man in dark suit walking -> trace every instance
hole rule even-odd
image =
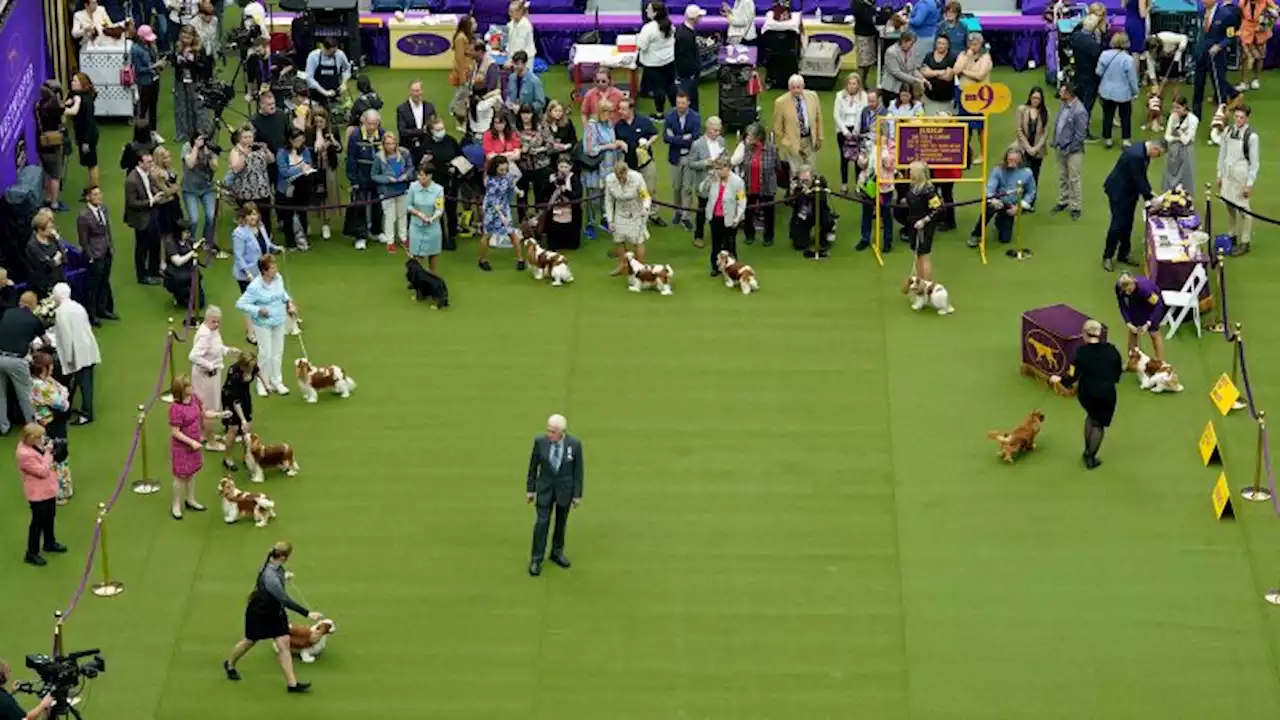
[[[1217,104],[1233,103],[1238,94],[1227,79],[1227,47],[1240,29],[1243,18],[1242,10],[1232,2],[1215,0],[1205,0],[1201,14],[1201,33],[1192,51],[1194,64],[1192,112],[1200,118],[1212,117],[1216,109],[1211,109],[1207,115],[1202,114],[1205,95],[1206,80],[1212,80]]]
[[[570,510],[581,503],[583,492],[584,464],[581,440],[566,434],[567,420],[557,413],[548,419],[546,434],[535,438],[531,454],[526,485],[527,502],[536,503],[537,517],[534,528],[531,561],[528,572],[532,576],[540,575],[546,547],[547,533],[554,504],[555,518],[551,557],[552,561],[563,568],[569,568],[571,563],[564,554],[564,547],[567,518]]]
[[[118,316],[114,312],[114,300],[110,280],[114,251],[114,246],[107,211],[102,201],[102,192],[99,186],[91,186],[86,193],[86,208],[77,216],[77,232],[79,244],[89,262],[88,270],[87,297],[84,304],[92,326],[99,326],[101,319],[118,320]]]
[[[151,182],[150,175],[153,165],[151,152],[144,152],[139,156],[138,165],[127,176],[125,183],[125,221],[135,232],[134,260],[137,283],[148,285],[160,284],[160,242],[159,219],[155,206],[157,202],[157,193]]]
[[[1137,203],[1140,198],[1150,201],[1154,197],[1147,173],[1151,158],[1159,157],[1164,151],[1164,141],[1148,141],[1131,146],[1122,151],[1104,184],[1104,189],[1109,200],[1111,216],[1103,256],[1103,268],[1109,272],[1114,269],[1113,258],[1126,265],[1136,265],[1130,257],[1130,242]]]

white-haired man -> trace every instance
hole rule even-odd
[[[381,221],[381,209],[377,199],[377,190],[372,179],[372,168],[375,154],[380,151],[385,132],[381,126],[381,117],[377,110],[368,109],[361,116],[360,128],[349,136],[346,157],[346,172],[350,182],[352,202],[361,204],[347,208],[346,232],[355,238],[355,248],[362,251],[366,248],[367,240],[376,234]],[[386,243],[388,238],[378,237],[379,241]]]
[[[791,76],[788,82],[788,92],[775,101],[773,113],[773,126],[775,141],[783,157],[789,164],[793,174],[800,166],[812,164],[814,154],[821,149],[823,138],[822,113],[818,95],[814,92],[805,89],[804,79],[799,74]]]
[[[568,515],[571,509],[580,505],[583,494],[584,461],[581,441],[566,432],[567,422],[564,416],[556,414],[548,418],[546,433],[535,438],[531,454],[526,484],[526,501],[535,505],[537,513],[534,527],[531,559],[528,571],[532,577],[540,575],[545,552],[548,529],[554,506],[555,524],[552,539],[551,561],[564,568],[569,568],[571,564],[564,552],[565,535]]]

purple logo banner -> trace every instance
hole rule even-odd
[[[41,3],[29,0],[12,3],[0,29],[0,65],[3,69],[3,78],[0,82],[0,190],[14,183],[19,166],[35,160],[36,128],[34,109],[40,86],[47,77],[45,41]]]
[[[439,35],[427,33],[415,33],[399,38],[396,43],[397,49],[406,54],[426,57],[439,55],[451,50],[451,44],[449,39]]]

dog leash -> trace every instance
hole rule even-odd
[[[309,361],[309,357],[303,337],[303,332],[300,328],[296,336],[298,340],[301,358]]]

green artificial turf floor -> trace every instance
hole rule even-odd
[[[67,650],[101,647],[109,671],[92,685],[86,718],[366,717],[475,718],[1273,718],[1280,709],[1279,624],[1261,593],[1280,582],[1280,525],[1270,505],[1243,505],[1234,525],[1213,520],[1209,492],[1217,473],[1199,466],[1195,438],[1212,413],[1205,392],[1231,362],[1223,339],[1184,331],[1168,348],[1188,390],[1179,396],[1144,395],[1128,375],[1098,472],[1080,468],[1081,410],[1017,373],[1021,311],[1063,301],[1117,326],[1111,276],[1097,266],[1107,214],[1100,186],[1115,153],[1089,147],[1084,219],[1031,215],[1023,229],[1036,257],[1020,264],[995,253],[984,267],[957,232],[936,241],[935,270],[959,311],[949,317],[912,313],[897,288],[911,258],[898,250],[883,269],[853,247],[858,210],[843,204],[839,243],[827,262],[804,261],[785,246],[739,248],[760,273],[762,292],[747,299],[705,276],[705,257],[681,230],[655,231],[649,258],[676,266],[675,296],[633,295],[609,271],[599,241],[572,255],[577,282],[556,290],[516,273],[501,252],[490,275],[474,269],[474,240],[441,262],[456,306],[434,313],[408,299],[399,256],[354,251],[338,238],[288,262],[286,279],[302,309],[312,358],[342,364],[360,383],[352,398],[306,406],[297,395],[260,402],[256,427],[267,439],[295,443],[302,473],[267,481],[280,513],[269,530],[224,525],[214,512],[169,520],[167,495],[125,496],[108,520],[112,572],[128,589],[114,601],[85,597],[66,628]],[[162,291],[130,283],[131,238],[117,222],[120,259],[114,278],[124,321],[103,327],[98,423],[71,434],[77,497],[59,512],[59,533],[74,552],[39,570],[20,564],[27,513],[15,483],[0,499],[8,552],[0,554],[0,652],[19,667],[24,653],[48,650],[52,615],[75,589],[98,502],[107,498],[127,451],[136,409],[156,380],[169,305]],[[306,601],[335,618],[341,630],[318,663],[300,672],[316,685],[312,697],[286,696],[271,652],[258,648],[244,660],[238,686],[225,681],[218,664],[240,634],[243,604],[269,543],[283,537],[297,545],[293,568]],[[522,496],[529,442],[551,412],[565,412],[587,455],[586,499],[569,524],[570,572],[551,566],[536,581],[525,574],[532,514]],[[1255,253],[1230,265],[1232,314],[1244,323],[1259,406],[1280,401],[1280,334],[1267,319],[1279,265],[1270,228],[1258,227]],[[1011,426],[1036,406],[1048,412],[1039,450],[1008,468],[984,433]],[[1218,422],[1233,489],[1252,480],[1254,432],[1241,412]],[[438,108],[450,99],[443,73],[374,71],[390,111],[411,79],[423,77]],[[123,179],[113,164],[127,130],[109,125],[101,144],[109,203],[118,217]],[[149,420],[151,473],[165,477],[167,446],[163,405]],[[209,300],[230,309],[236,290],[225,262],[208,273]],[[1264,154],[1257,208],[1274,213],[1274,160]],[[1019,100],[1043,76],[999,71]],[[993,119],[994,148],[1011,140],[1012,115]],[[213,506],[216,461],[210,456],[199,494]],[[1255,118],[1276,112],[1275,92],[1261,91]],[[548,74],[549,95],[566,96],[565,71]],[[1214,157],[1198,148],[1199,181],[1209,180]],[[820,167],[836,183],[834,152],[823,151]],[[704,111],[715,106],[715,86],[703,84]],[[64,197],[75,200],[83,179],[75,172]],[[71,213],[58,216],[65,235],[74,234]],[[233,316],[225,337],[241,342]]]

